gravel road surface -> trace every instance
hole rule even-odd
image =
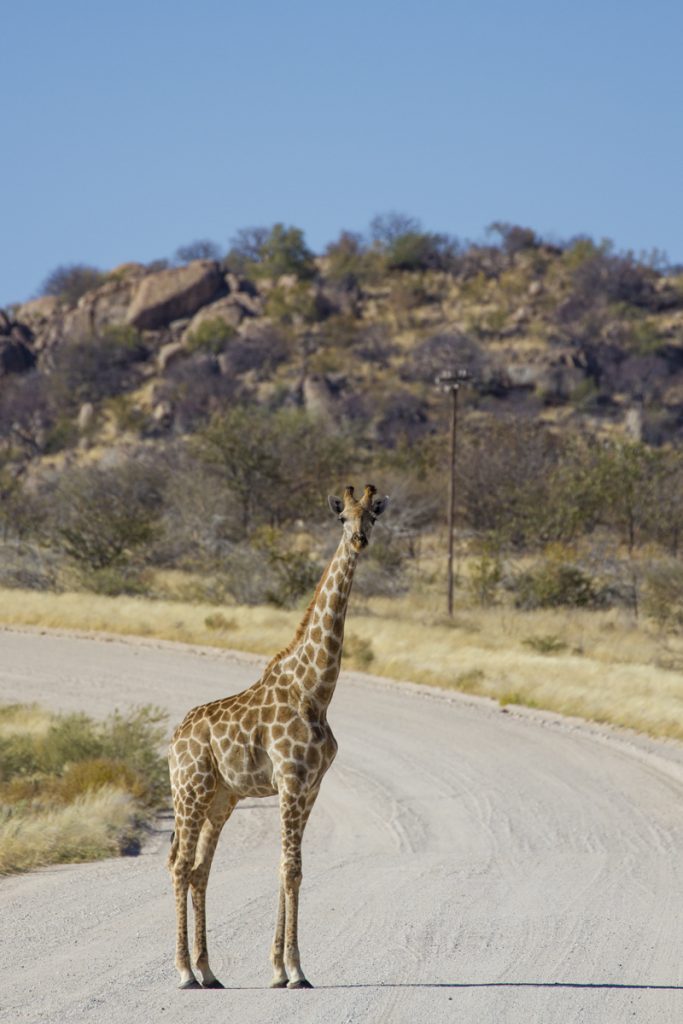
[[[141,855],[84,865],[61,866],[0,880],[0,1019],[8,1024],[208,1024],[212,1022],[326,1024],[439,1024],[445,1022],[493,1024],[614,1024],[683,1022],[683,766],[682,749],[532,713],[503,713],[494,705],[424,688],[344,674],[328,715],[339,743],[339,756],[326,778],[306,832],[300,927],[301,960],[314,991],[271,990],[268,954],[275,919],[279,849],[278,812],[274,799],[240,803],[219,843],[208,892],[208,936],[212,964],[226,991],[178,991],[173,959],[174,907],[166,862],[172,820],[160,820]],[[6,630],[0,632],[0,701],[38,701],[57,710],[82,710],[97,716],[150,701],[169,711],[169,730],[191,706],[236,692],[258,678],[260,659],[182,646]]]

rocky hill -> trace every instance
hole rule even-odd
[[[679,441],[683,430],[683,278],[584,238],[563,247],[546,245],[526,229],[503,227],[499,245],[444,248],[442,237],[407,231],[372,247],[347,234],[316,259],[304,247],[299,262],[284,245],[273,254],[265,242],[250,261],[243,253],[160,268],[127,263],[105,274],[78,298],[49,294],[0,313],[0,432],[30,457],[132,435],[149,440],[192,432],[216,410],[235,402],[299,406],[332,423],[355,424],[369,443],[387,447],[414,442],[437,429],[445,403],[433,383],[437,372],[455,366],[467,368],[475,379],[465,398],[471,415],[494,416],[507,411],[557,427],[575,427],[595,433],[617,430],[655,445]]]

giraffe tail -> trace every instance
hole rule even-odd
[[[179,842],[178,841],[177,833],[174,831],[171,837],[171,847],[167,863],[168,870],[171,871],[174,865],[177,855]]]

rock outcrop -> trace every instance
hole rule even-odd
[[[219,297],[227,288],[218,265],[215,261],[199,260],[182,267],[165,270],[145,276],[138,284],[125,316],[126,323],[139,329],[157,330],[166,326],[175,320],[192,316],[202,307]]]

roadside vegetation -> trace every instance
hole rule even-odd
[[[0,705],[0,875],[21,871],[49,864],[91,860],[118,854],[138,853],[146,822],[167,799],[167,773],[165,763],[159,754],[159,744],[165,735],[164,714],[147,706],[124,715],[117,712],[104,722],[96,722],[83,714],[56,715],[36,705]]]
[[[393,499],[356,576],[346,644],[347,665],[398,678],[411,679],[683,738],[683,467],[680,412],[683,393],[683,274],[656,253],[637,256],[583,236],[552,244],[527,227],[496,222],[484,244],[424,230],[413,218],[389,213],[375,218],[365,235],[344,231],[319,256],[311,252],[301,229],[283,224],[243,229],[226,249],[207,238],[179,247],[172,259],[105,272],[82,265],[58,268],[46,281],[30,328],[4,316],[5,346],[34,345],[26,371],[1,378],[0,403],[0,622],[104,630],[272,653],[288,639],[338,538],[326,511],[325,494],[372,481]],[[218,283],[207,307],[132,326],[124,315],[139,284],[161,271],[164,282],[190,264]],[[449,402],[435,385],[436,374],[454,367],[469,369],[473,383],[460,390],[456,475],[456,586],[454,618],[444,616]]]

